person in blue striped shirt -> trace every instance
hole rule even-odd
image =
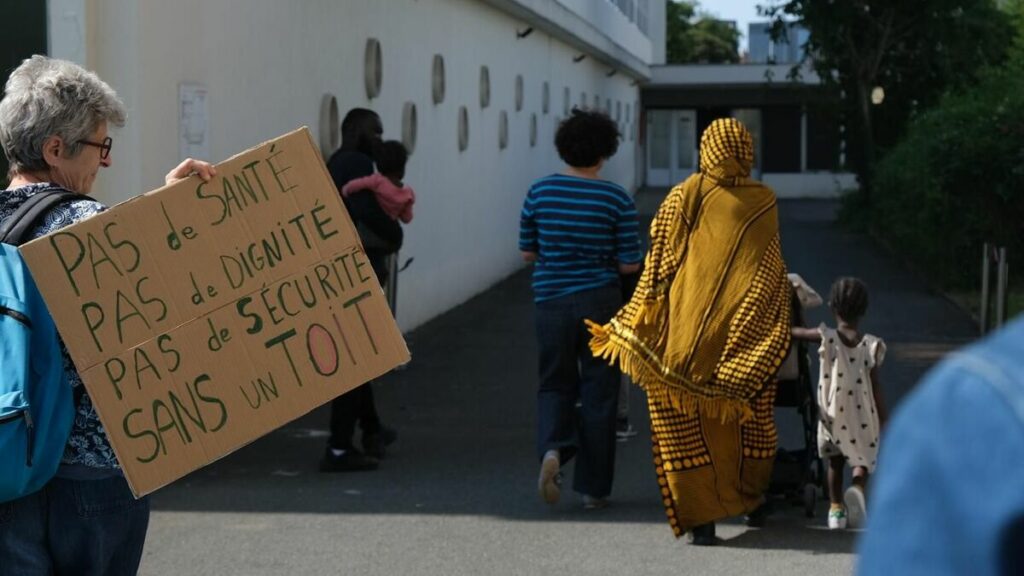
[[[584,509],[604,508],[612,488],[616,440],[615,431],[620,371],[590,353],[584,318],[604,324],[621,308],[620,275],[636,273],[642,260],[636,207],[624,188],[599,176],[604,163],[616,152],[621,137],[616,124],[604,113],[574,109],[571,116],[561,123],[555,137],[556,148],[568,168],[562,173],[539,178],[529,189],[521,214],[519,247],[525,260],[534,264],[533,281],[539,356],[538,424],[537,451],[541,464],[537,487],[543,500],[552,505],[560,499],[561,465],[576,458],[572,489],[583,496]]]

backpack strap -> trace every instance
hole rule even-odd
[[[21,245],[39,218],[56,206],[67,201],[89,199],[88,197],[77,193],[57,188],[47,188],[36,193],[23,202],[10,218],[0,228],[0,243],[5,243],[16,246]]]
[[[16,246],[21,245],[25,240],[27,235],[39,219],[52,209],[63,203],[78,200],[91,200],[87,196],[59,188],[54,187],[41,190],[26,199],[0,228],[0,242]],[[84,384],[73,389],[73,406],[76,411],[85,392]]]

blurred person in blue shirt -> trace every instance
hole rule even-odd
[[[860,543],[859,575],[888,574],[970,574],[974,576],[1024,573],[1024,374],[1018,372],[1017,360],[1024,356],[1024,320],[1019,320],[995,335],[948,358],[932,371],[900,407],[888,428],[874,484],[867,533]]]

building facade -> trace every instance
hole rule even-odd
[[[642,91],[645,135],[644,180],[648,186],[671,186],[697,171],[699,139],[705,128],[717,117],[734,117],[742,121],[753,134],[755,146],[754,177],[771,186],[781,198],[834,197],[857,186],[854,175],[844,170],[844,151],[841,124],[818,77],[810,67],[803,64],[807,30],[795,25],[788,26],[786,39],[773,41],[768,33],[768,23],[750,24],[749,37],[750,53],[746,63],[715,65],[658,65],[652,67],[652,78]],[[798,76],[791,76],[795,66],[800,66]]]
[[[639,85],[650,78],[650,65],[664,50],[664,5],[654,0],[197,0],[47,0],[45,34],[48,54],[76,61],[95,71],[118,91],[129,108],[128,126],[114,133],[113,168],[102,172],[94,189],[99,200],[113,204],[162,185],[162,176],[187,153],[218,161],[299,126],[309,125],[326,156],[339,144],[338,121],[350,107],[368,107],[382,115],[385,139],[402,139],[412,150],[406,180],[418,193],[415,220],[408,226],[401,261],[414,260],[400,276],[398,319],[402,329],[409,330],[495,284],[523,266],[516,248],[519,210],[531,180],[562,168],[553,144],[554,129],[574,105],[606,110],[618,123],[624,136],[619,152],[606,167],[606,177],[634,190],[639,183]]]
[[[789,24],[781,38],[775,39],[771,38],[771,24],[766,22],[761,23],[750,23],[748,27],[748,41],[749,51],[746,61],[753,64],[799,64],[804,58],[805,52],[804,48],[809,36],[809,30],[797,24]]]

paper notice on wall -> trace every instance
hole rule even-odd
[[[180,83],[179,88],[179,160],[190,158],[206,159],[210,157],[208,137],[208,121],[207,90],[204,85],[193,83]]]

